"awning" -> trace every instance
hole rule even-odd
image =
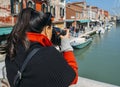
[[[91,20],[76,20],[79,21],[81,23],[91,22],[89,21]]]
[[[67,22],[74,22],[74,20],[72,19],[68,19],[70,20],[64,20]]]
[[[12,31],[12,27],[5,27],[7,28],[2,27],[1,29],[0,27],[0,35],[8,34]]]
[[[96,22],[96,20],[92,19],[91,20],[92,22]]]

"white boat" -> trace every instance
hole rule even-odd
[[[114,25],[116,23],[114,22],[110,22],[110,24]]]
[[[106,24],[105,29],[106,30],[110,30],[112,28],[112,24],[108,23],[110,24]]]
[[[73,48],[80,48],[78,49],[86,47],[91,41],[92,43],[92,38],[87,36],[82,36],[84,37],[78,37],[71,40],[70,43]]]
[[[104,34],[105,33],[105,29],[102,27],[98,27],[97,31],[95,32],[98,34]]]

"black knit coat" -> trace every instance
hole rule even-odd
[[[15,87],[13,85],[13,81],[15,76],[17,73],[17,72],[21,67],[26,57],[29,53],[31,51],[35,48],[40,48],[40,49],[32,58],[28,63],[22,75],[22,81],[21,79],[19,87],[68,87],[74,79],[75,77],[75,73],[73,69],[69,66],[60,52],[56,50],[53,46],[47,47],[43,47],[38,43],[32,43],[28,52],[25,52],[25,50],[23,46],[19,45],[16,57],[15,56],[14,60],[10,60],[9,56],[6,56],[5,62],[6,66],[7,76],[9,82],[11,86],[11,87]]]

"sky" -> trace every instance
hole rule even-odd
[[[117,7],[119,7],[119,8],[120,9],[120,4],[120,0],[86,0],[86,1],[88,5],[95,6],[96,6],[102,9],[106,10],[110,12],[110,14],[116,14],[116,11],[118,11],[118,9],[115,11],[116,10],[112,10]],[[85,0],[70,0],[70,2],[74,2],[85,1]],[[120,10],[119,10],[119,13],[120,11]]]

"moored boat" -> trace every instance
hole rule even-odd
[[[97,31],[95,32],[98,34],[104,34],[105,33],[105,29],[102,27],[98,27]]]
[[[107,25],[106,23],[105,30],[110,30],[112,28],[112,24],[111,23],[108,23]]]
[[[70,41],[71,46],[74,48],[78,48],[78,49],[86,47],[87,45],[91,43],[93,39],[92,38],[87,36],[85,36],[81,37],[75,38]]]

